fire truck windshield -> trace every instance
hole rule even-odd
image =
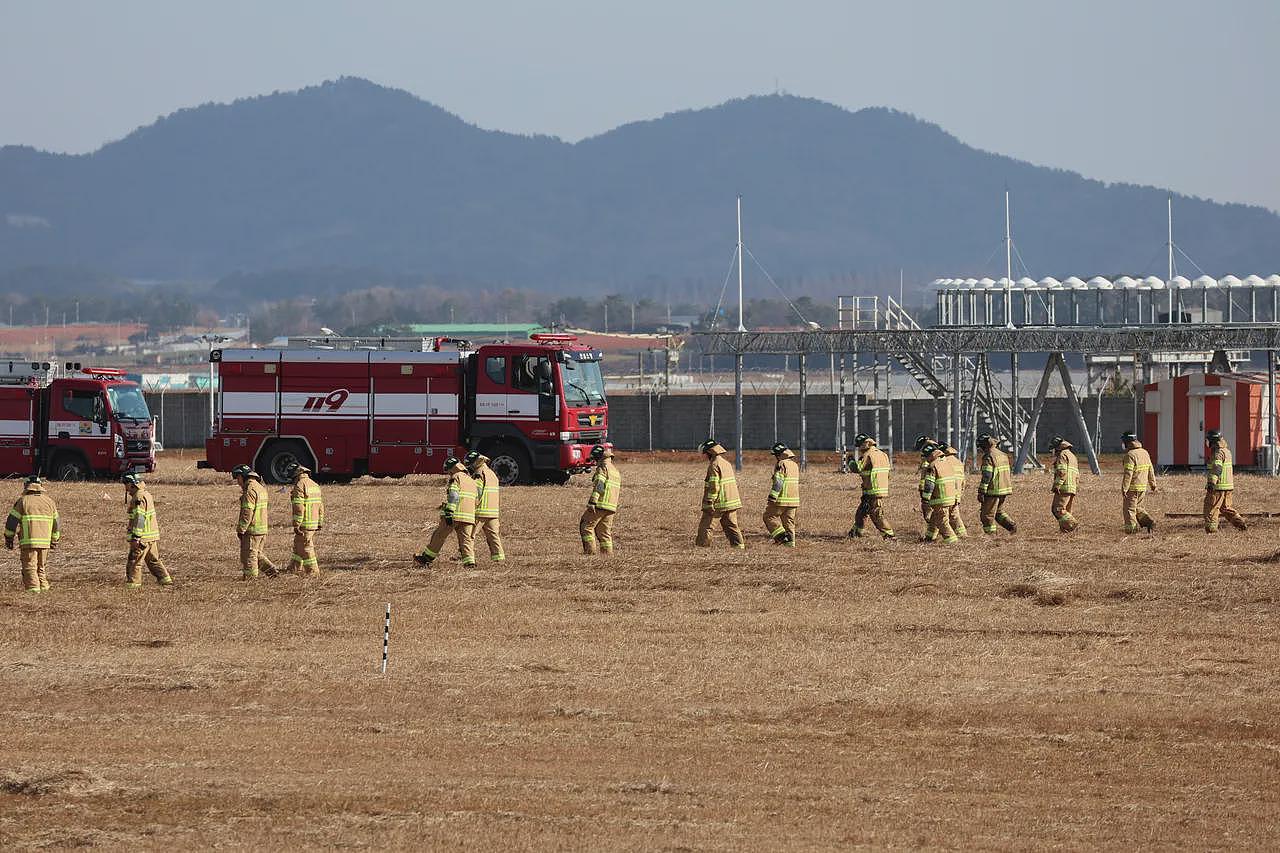
[[[141,390],[135,385],[110,385],[107,390],[112,412],[117,419],[150,420],[150,412]]]
[[[565,401],[567,405],[600,405],[606,402],[603,378],[597,361],[570,361],[561,362]]]

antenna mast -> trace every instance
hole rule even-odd
[[[1174,246],[1172,236],[1172,198],[1170,195],[1167,200],[1167,221],[1168,229],[1167,246],[1168,272],[1166,282],[1168,309],[1167,323],[1172,324],[1174,320],[1174,305],[1172,281],[1174,277]]]
[[[745,331],[743,311],[743,252],[741,203],[742,199],[740,193],[737,197],[737,252],[738,268],[737,272],[738,282],[738,324],[737,331],[741,332]]]
[[[1010,194],[1007,188],[1005,194],[1005,227],[1006,267],[1006,276],[1004,304],[1006,327],[1013,328],[1012,313],[1012,249],[1010,203]]]

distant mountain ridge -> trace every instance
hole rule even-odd
[[[744,194],[747,245],[776,278],[804,279],[820,292],[823,282],[856,274],[864,284],[896,277],[900,266],[910,281],[942,275],[998,274],[1000,264],[985,260],[1001,242],[1004,187],[1013,190],[1015,239],[1032,275],[1162,273],[1165,190],[1103,182],[973,149],[931,124],[883,107],[851,111],[794,96],[757,96],[633,123],[577,143],[484,130],[412,95],[351,77],[305,89],[181,110],[87,155],[61,155],[15,146],[0,148],[0,269],[49,263],[98,267],[131,277],[213,279],[238,271],[327,266],[369,268],[452,280],[560,291],[597,287],[658,295],[719,288],[733,245],[733,197]],[[1203,268],[1216,275],[1280,271],[1280,216],[1266,209],[1175,195],[1176,239]]]

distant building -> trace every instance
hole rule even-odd
[[[478,343],[507,340],[527,340],[532,334],[550,331],[545,327],[535,324],[497,323],[442,323],[438,324],[411,324],[393,327],[383,327],[378,334],[401,336],[420,336],[426,338],[440,337],[459,338]]]

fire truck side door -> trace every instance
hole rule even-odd
[[[477,356],[479,362],[475,380],[475,417],[477,421],[506,421],[509,415],[509,390],[508,374],[511,359],[507,354],[485,349]]]

